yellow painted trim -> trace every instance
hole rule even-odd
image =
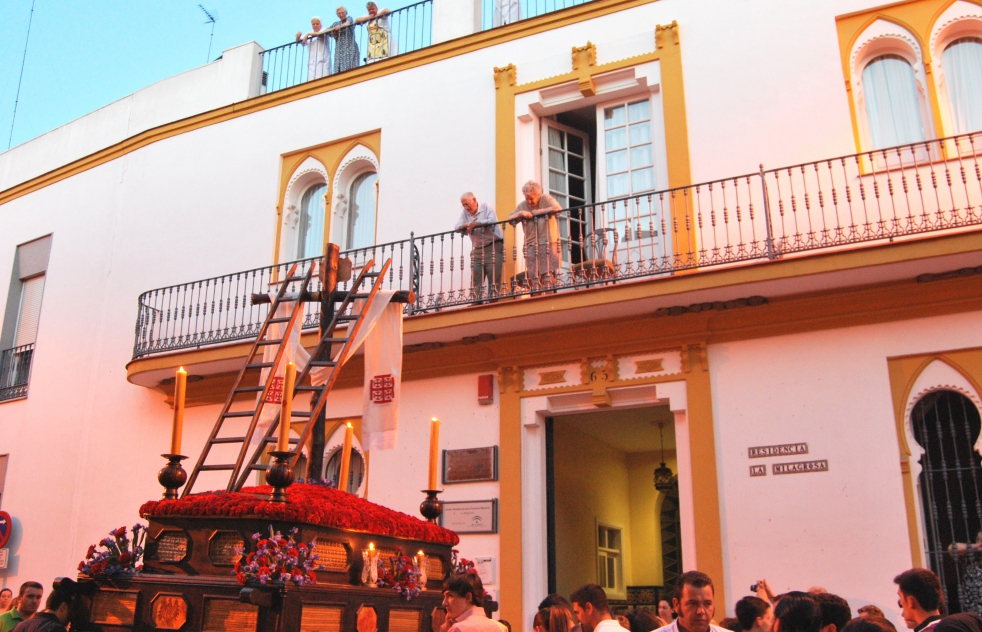
[[[691,184],[691,174],[679,31],[677,21],[667,25],[657,25],[654,33],[655,51],[601,65],[595,65],[595,47],[590,43],[572,49],[573,70],[567,73],[523,84],[517,84],[517,67],[513,64],[494,68],[494,78],[496,89],[496,171],[495,204],[499,220],[505,220],[517,204],[516,127],[515,96],[575,81],[585,95],[590,94],[594,76],[655,61],[660,62],[662,100],[669,184],[670,189]],[[675,237],[674,252],[693,252],[697,250],[696,242],[694,210],[690,205],[672,204],[672,221],[677,222],[679,228]],[[505,251],[515,248],[514,235],[506,235]],[[514,274],[514,263],[509,260],[505,274],[506,279]]]
[[[888,358],[889,377],[894,406],[895,421],[900,457],[900,462],[912,564],[916,567],[924,567],[927,563],[919,536],[923,527],[919,522],[917,509],[919,501],[916,496],[916,490],[910,467],[912,452],[906,436],[906,409],[916,380],[929,365],[936,360],[943,362],[963,376],[981,397],[982,395],[982,348],[971,348]]]
[[[850,61],[850,53],[857,40],[866,28],[879,18],[896,24],[911,33],[920,47],[924,66],[929,111],[931,112],[935,135],[939,138],[954,134],[954,130],[945,130],[937,84],[932,66],[933,58],[930,43],[931,34],[941,14],[957,0],[906,0],[837,16],[836,22],[842,66],[853,129],[854,139],[857,152],[869,151],[869,147],[863,147],[860,130],[860,114],[857,109],[852,89],[853,76]],[[974,4],[982,6],[982,0],[965,0]]]
[[[595,0],[577,6],[441,43],[375,63],[344,73],[333,75],[206,112],[148,130],[1,192],[0,205],[125,155],[133,151],[167,138],[302,99],[398,72],[415,68],[544,32],[652,3],[659,0]]]
[[[294,151],[281,155],[281,166],[280,185],[277,208],[277,223],[275,231],[273,264],[280,263],[280,248],[283,222],[282,217],[288,185],[299,167],[308,158],[313,158],[321,163],[327,173],[327,190],[325,196],[325,215],[323,243],[329,242],[331,226],[331,200],[334,194],[333,184],[342,160],[352,148],[360,144],[364,145],[374,153],[377,159],[381,162],[381,129],[375,129]]]
[[[687,421],[689,425],[691,451],[692,471],[693,498],[699,498],[693,509],[696,557],[694,566],[714,577],[716,598],[721,603],[725,603],[724,564],[710,378],[705,341],[696,341],[671,350],[684,355],[683,364],[688,370],[679,374],[627,380],[613,379],[605,385],[612,388],[670,381],[685,381],[687,392]],[[511,366],[501,368],[504,381],[499,378],[500,404],[499,456],[500,464],[499,497],[500,537],[503,542],[521,543],[523,534],[522,507],[522,432],[521,399],[563,393],[592,392],[595,387],[588,383],[531,391],[522,390],[516,378],[527,367]],[[501,618],[513,622],[513,630],[524,630],[522,594],[523,570],[522,546],[501,547]],[[569,364],[581,362],[582,358],[569,356],[556,363]],[[630,354],[651,353],[651,349],[635,348]]]

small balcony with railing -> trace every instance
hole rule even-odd
[[[28,385],[34,349],[34,344],[28,344],[0,351],[0,401],[4,401],[23,398],[27,396]]]
[[[409,320],[464,310],[496,310],[531,299],[555,326],[555,310],[542,301],[613,288],[637,287],[636,297],[676,278],[792,262],[974,232],[982,226],[982,132],[782,167],[540,214],[473,228],[477,241],[460,229],[422,235],[342,253],[356,268],[392,259],[383,288],[411,291],[415,299],[404,307]],[[214,346],[253,338],[265,318],[268,305],[252,303],[252,294],[270,292],[292,262],[149,290],[139,297],[133,360],[168,352]],[[310,331],[318,327],[318,303],[309,303],[302,326]],[[317,258],[300,261],[304,273]]]
[[[395,10],[386,10],[382,1],[377,15],[347,16],[345,23],[327,18],[320,31],[311,37],[312,32],[303,35],[300,40],[261,51],[262,67],[261,94],[278,91],[320,78],[342,73],[426,48],[436,43],[483,30],[488,30],[587,3],[594,0],[422,0]],[[448,11],[444,7],[449,3],[459,3],[471,12],[470,20],[460,6]]]

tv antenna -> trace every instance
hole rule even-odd
[[[216,21],[217,23],[217,18],[212,15],[202,4],[198,5],[207,18],[205,24],[211,23],[211,32],[209,42],[208,52],[206,60],[206,64],[210,61],[212,44],[215,26]]]
[[[22,57],[22,63],[19,75],[12,117],[7,149],[9,150],[11,146],[14,127],[19,100],[19,95],[21,88],[25,65],[34,10],[36,0],[32,0],[27,31],[27,36],[25,41],[25,45]]]

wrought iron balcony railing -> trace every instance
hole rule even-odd
[[[365,21],[335,29],[329,27],[336,20],[326,19],[322,31],[323,35],[302,42],[293,42],[261,52],[263,69],[262,92],[266,93],[284,89],[318,78],[351,70],[360,66],[424,48],[432,44],[432,0],[424,0],[391,12],[373,21]],[[351,16],[352,21],[360,16]]]
[[[0,351],[0,401],[26,397],[34,348],[34,343]]]
[[[345,252],[357,268],[369,260],[393,259],[385,287],[415,291],[417,300],[406,307],[409,315],[532,295],[667,276],[679,271],[737,265],[875,245],[932,233],[970,230],[982,224],[982,172],[977,155],[982,148],[981,132],[790,166],[551,212],[531,219],[501,222],[476,229],[478,237],[493,242],[488,246],[474,249],[471,237],[453,230]],[[140,295],[134,356],[253,337],[265,317],[267,306],[250,304],[251,293],[269,291],[273,280],[284,275],[287,263],[154,290]],[[317,327],[316,305],[310,304],[303,327]]]
[[[486,30],[525,19],[531,18],[592,1],[593,0],[483,0],[482,7],[482,30]]]

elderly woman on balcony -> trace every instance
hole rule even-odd
[[[524,253],[526,268],[526,279],[533,290],[542,287],[552,287],[559,267],[559,233],[556,215],[562,208],[555,198],[543,192],[540,184],[530,180],[521,187],[524,199],[508,218],[513,224],[522,220],[524,235]]]
[[[303,35],[298,31],[295,39],[308,49],[308,71],[307,80],[316,79],[330,74],[330,60],[329,41],[326,35],[326,31],[322,31],[322,23],[320,18],[316,16],[311,19],[312,31]]]
[[[397,54],[396,43],[392,37],[389,16],[391,12],[387,9],[380,9],[375,2],[369,1],[366,6],[368,14],[355,20],[355,24],[367,23],[366,28],[368,32],[368,46],[366,63],[371,63]]]
[[[339,20],[331,25],[330,29],[336,42],[334,66],[334,73],[344,72],[359,66],[359,49],[355,38],[354,21],[348,14],[344,6],[339,6],[335,12]]]

